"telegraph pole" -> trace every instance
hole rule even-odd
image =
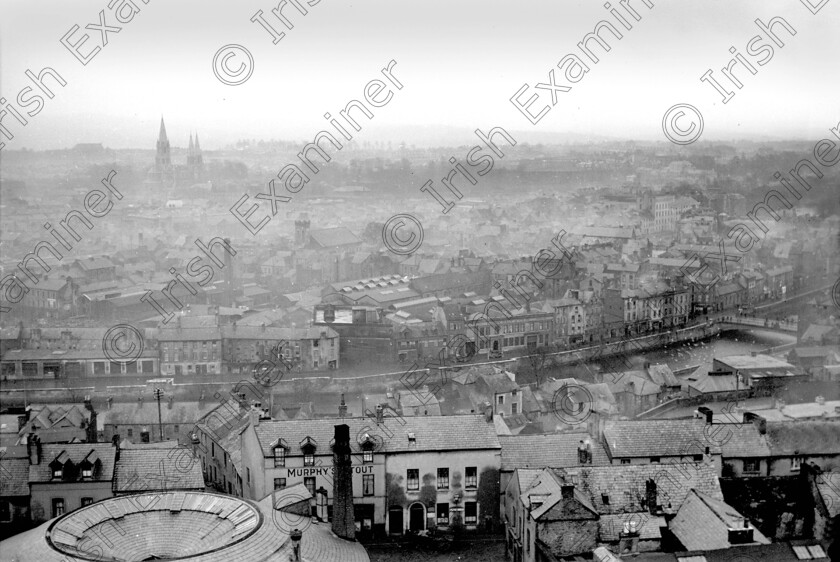
[[[163,391],[159,388],[155,388],[154,393],[155,397],[157,400],[159,419],[159,429],[160,441],[163,442],[162,420],[161,409],[161,405],[160,401],[163,394]]]

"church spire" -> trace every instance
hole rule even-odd
[[[190,133],[189,144],[189,155],[192,156],[194,152],[194,148],[193,137],[192,133]]]
[[[200,154],[201,150],[200,148],[198,135],[196,132],[195,139],[195,150],[197,154]]]
[[[168,142],[165,126],[163,116],[161,116],[160,128],[158,141],[161,142]]]

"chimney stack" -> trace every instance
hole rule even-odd
[[[713,424],[713,417],[714,413],[710,408],[703,406],[697,408],[698,412],[705,417],[705,424]]]
[[[744,412],[743,417],[743,423],[753,423],[756,427],[761,435],[766,435],[766,419],[759,415],[752,412]]]
[[[30,432],[27,442],[27,449],[30,465],[40,465],[42,451],[40,439],[36,434]]]
[[[345,424],[335,425],[335,433],[333,451],[334,488],[333,509],[332,530],[338,536],[347,540],[355,541],[355,519],[353,498],[350,432],[349,426]],[[377,407],[378,414],[381,407]]]
[[[383,424],[384,422],[384,410],[383,406],[380,404],[376,406],[376,418],[377,424]]]
[[[254,427],[258,427],[260,422],[260,411],[253,407],[249,412],[250,424]]]
[[[341,401],[339,407],[339,418],[343,418],[347,417],[347,407],[345,401],[345,396],[343,392],[341,395]]]

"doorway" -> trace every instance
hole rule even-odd
[[[421,531],[425,530],[426,509],[424,505],[419,503],[415,503],[410,506],[409,513],[409,529],[412,531]]]
[[[388,519],[389,523],[388,531],[390,535],[402,535],[404,528],[403,523],[404,515],[402,507],[389,507]]]

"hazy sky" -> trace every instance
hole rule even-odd
[[[613,47],[570,92],[559,94],[558,103],[538,125],[531,125],[508,100],[524,84],[547,82],[549,72],[566,53],[580,53],[577,44],[600,20],[617,21],[603,7],[604,1],[528,0],[320,0],[305,17],[288,5],[283,12],[295,26],[275,46],[270,35],[250,18],[259,8],[270,19],[273,5],[267,1],[133,0],[141,8],[129,24],[118,24],[107,0],[3,0],[0,20],[0,95],[12,101],[29,82],[23,72],[53,66],[68,82],[24,128],[8,114],[1,121],[15,135],[6,148],[64,148],[80,142],[103,142],[107,147],[153,147],[161,113],[174,146],[186,146],[190,130],[199,130],[204,149],[222,147],[240,138],[307,140],[325,125],[323,113],[337,113],[392,59],[397,61],[394,73],[405,86],[386,107],[377,109],[369,139],[403,125],[444,125],[465,129],[462,139],[456,130],[450,143],[474,143],[468,130],[499,125],[517,130],[662,140],[661,123],[666,108],[680,102],[695,104],[705,116],[705,139],[794,137],[819,138],[840,121],[840,0],[831,0],[815,16],[798,0],[657,0],[652,10],[642,0],[630,0],[642,19],[620,41],[606,35]],[[698,79],[709,67],[719,76],[733,46],[743,53],[750,38],[759,33],[754,20],[783,16],[798,32],[791,38],[780,27],[775,28],[785,44],[754,76],[738,69],[744,87],[724,106],[720,95]],[[224,44],[241,44],[250,50],[255,62],[252,75],[242,86],[224,86],[212,72],[212,57]],[[88,33],[90,47],[101,44],[100,31],[83,29],[104,11],[107,25],[121,25],[120,32],[107,34],[108,43],[85,67],[59,41],[75,23]]]

